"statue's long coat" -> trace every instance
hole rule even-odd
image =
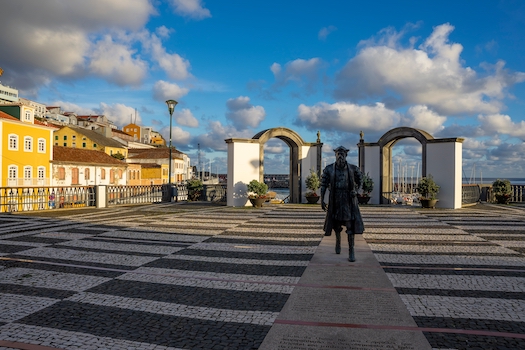
[[[357,192],[362,183],[362,174],[360,170],[357,166],[347,163],[346,171],[348,172],[347,176],[348,184],[348,196],[347,201],[351,215],[351,221],[352,225],[351,229],[353,233],[360,234],[364,232],[364,224],[360,213],[357,196],[351,196],[349,192],[353,191]],[[333,228],[333,223],[335,196],[335,180],[336,165],[334,163],[325,167],[322,177],[322,193],[326,193],[323,191],[330,188],[328,208],[325,221],[324,230],[326,236],[330,236]]]

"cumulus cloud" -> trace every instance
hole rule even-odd
[[[321,59],[317,58],[313,58],[306,60],[302,59],[298,59],[285,63],[284,68],[278,63],[273,63],[270,68],[270,69],[274,75],[275,81],[275,87],[281,87],[293,83],[305,88],[308,92],[312,92],[314,89],[314,85],[319,79],[319,73],[323,63]]]
[[[330,104],[321,102],[313,106],[308,106],[301,104],[298,108],[298,113],[295,125],[302,125],[310,129],[319,129],[346,132],[358,132],[361,130],[386,130],[398,124],[401,118],[400,114],[385,107],[384,103],[377,103],[371,106],[352,104],[354,103],[340,102]]]
[[[92,72],[100,76],[105,77],[117,84],[122,86],[127,85],[137,85],[141,83],[146,73],[148,67],[146,62],[138,58],[133,57],[134,52],[126,45],[114,42],[110,36],[106,35],[104,38],[95,44],[95,48],[91,56],[91,60],[89,68]]]
[[[205,148],[210,150],[219,151],[227,151],[227,145],[224,140],[235,137],[238,138],[253,138],[253,132],[246,130],[241,130],[241,131],[230,125],[224,125],[219,121],[210,121],[207,127],[207,132],[203,134],[199,135],[193,140],[193,144],[200,144],[201,148]]]
[[[191,140],[191,134],[188,132],[177,126],[172,126],[172,145],[178,148],[182,148],[187,147]],[[160,131],[165,140],[169,143],[170,129],[169,125],[164,127]]]
[[[518,123],[513,122],[509,115],[496,114],[484,116],[482,115],[478,116],[478,120],[481,124],[481,127],[486,133],[491,134],[497,133],[510,135],[510,136],[519,138],[525,141],[525,121],[521,121]]]
[[[229,99],[226,104],[229,111],[226,113],[226,117],[232,122],[234,127],[239,130],[244,130],[248,128],[253,128],[258,127],[260,123],[264,120],[266,113],[262,106],[253,106],[250,102],[250,98],[245,96],[240,96],[236,98]]]
[[[157,101],[161,101],[163,102],[170,99],[174,99],[177,100],[186,95],[189,91],[189,89],[181,87],[174,83],[170,83],[166,81],[160,80],[155,83],[153,87],[153,93],[154,97]]]
[[[409,108],[406,114],[402,119],[402,124],[411,127],[424,130],[432,134],[440,131],[444,129],[443,125],[447,119],[445,116],[441,116],[435,112],[431,110],[426,106],[421,105],[417,105]]]
[[[192,112],[188,109],[183,109],[180,111],[175,111],[174,115],[173,115],[176,122],[180,125],[195,128],[199,126],[199,123],[197,119],[193,116]]]
[[[345,66],[336,76],[336,88],[334,93],[337,98],[355,100],[363,98],[378,98],[393,107],[415,104],[425,105],[443,115],[453,115],[479,113],[498,113],[503,106],[502,100],[509,95],[505,90],[514,84],[525,81],[525,72],[510,72],[505,68],[505,64],[502,60],[491,66],[485,65],[483,75],[470,67],[465,67],[460,57],[463,47],[457,43],[450,43],[448,38],[454,27],[447,23],[434,28],[430,36],[417,48],[412,47],[404,48],[399,44],[400,34],[390,31],[382,33],[388,37],[378,43],[369,42]]]
[[[104,103],[100,103],[100,106],[97,110],[98,114],[103,114],[116,125],[121,128],[123,126],[129,124],[132,119],[134,123],[138,124],[142,124],[140,113],[136,111],[133,107],[127,106],[123,104],[117,103],[110,105]]]
[[[201,0],[171,0],[171,3],[174,8],[175,13],[179,14],[179,15],[187,17],[198,20],[206,18],[211,17],[211,13],[208,9],[204,8]]]
[[[190,62],[179,55],[175,53],[167,53],[159,38],[155,35],[151,35],[148,42],[143,42],[144,45],[149,46],[152,53],[152,57],[166,73],[170,78],[180,80],[185,79],[191,76],[189,72]]]
[[[155,11],[148,0],[109,0],[44,2],[37,0],[26,0],[23,7],[15,1],[8,1],[2,4],[2,13],[9,13],[0,20],[0,31],[11,35],[4,35],[1,40],[0,61],[6,72],[3,80],[9,84],[15,81],[20,90],[30,90],[50,81],[54,76],[73,78],[86,74],[89,54],[93,48],[93,41],[97,34],[108,30],[135,30],[144,26],[148,19]],[[111,78],[116,73],[110,69]]]
[[[338,29],[335,26],[331,25],[327,27],[323,27],[319,32],[318,35],[318,39],[323,41],[326,40],[327,36],[334,31]]]

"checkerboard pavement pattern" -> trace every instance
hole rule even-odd
[[[32,345],[47,349],[257,349],[298,282],[321,240],[324,215],[319,206],[301,205],[266,206],[261,209],[189,204],[165,204],[112,208],[101,210],[77,210],[35,213],[38,215],[0,215],[0,350]],[[515,208],[483,205],[459,210],[424,210],[411,208],[366,206],[361,207],[367,232],[363,235],[419,327],[445,330],[424,333],[434,349],[525,349],[525,319],[525,211]],[[445,329],[475,331],[463,333],[447,332]]]

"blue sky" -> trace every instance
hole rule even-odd
[[[349,161],[356,163],[356,144],[362,129],[366,142],[375,142],[388,130],[400,126],[417,127],[437,137],[463,137],[463,173],[468,177],[523,177],[525,172],[525,4],[522,0],[440,1],[371,1],[367,2],[329,1],[105,0],[23,0],[3,0],[0,16],[0,66],[5,70],[1,83],[20,89],[20,95],[50,105],[60,105],[66,111],[104,114],[121,127],[136,117],[138,123],[169,135],[169,115],[164,101],[172,98],[178,101],[173,120],[173,144],[197,162],[197,149],[200,144],[202,164],[212,165],[212,171],[226,172],[226,139],[232,137],[250,138],[263,129],[282,126],[296,130],[306,142],[314,142],[319,129],[327,163],[333,160],[333,148],[343,145],[351,149]],[[289,154],[284,142],[271,139],[266,148],[265,168],[268,173],[287,172]],[[421,162],[421,149],[417,141],[406,139],[395,145],[394,162],[414,166]]]

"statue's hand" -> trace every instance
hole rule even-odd
[[[355,190],[351,190],[353,191],[350,191],[350,196],[353,198],[357,196],[357,192]]]
[[[323,200],[321,203],[321,208],[325,211],[327,211],[327,206],[325,202]]]

